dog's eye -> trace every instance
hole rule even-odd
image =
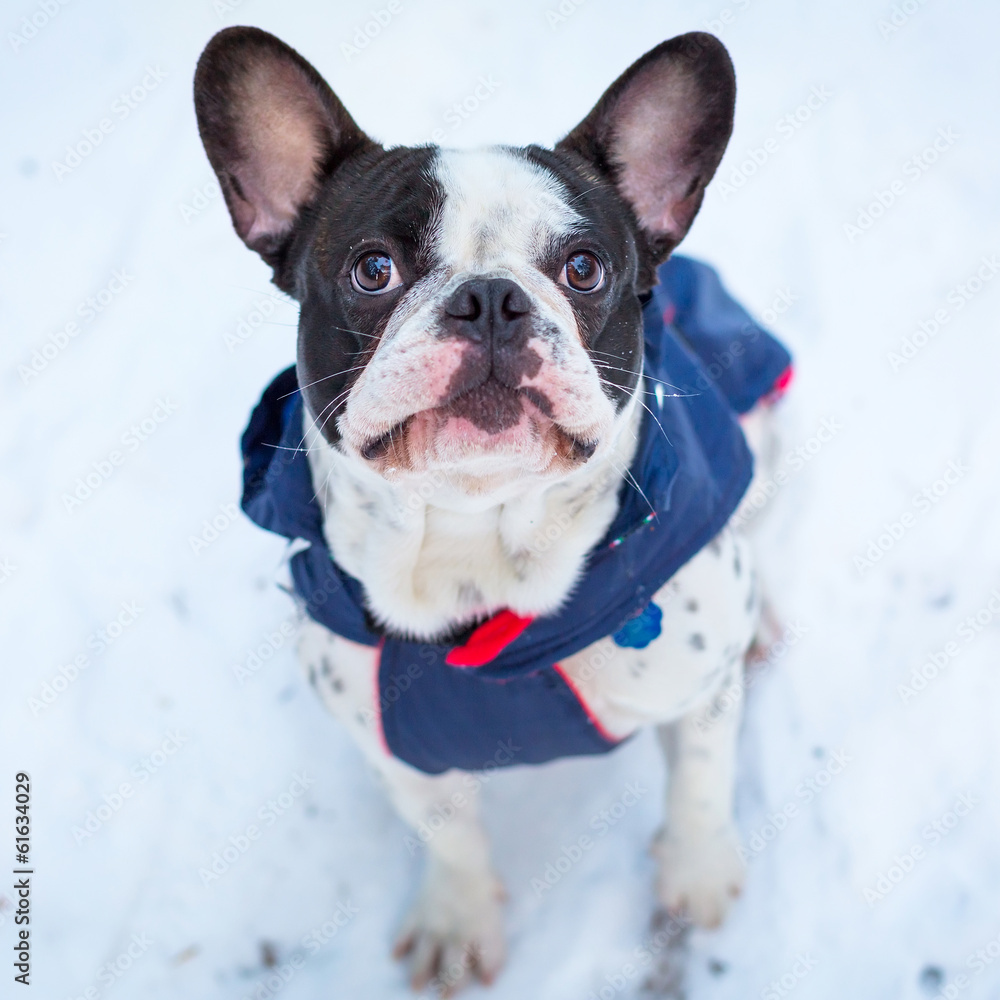
[[[401,284],[401,280],[391,257],[382,252],[371,252],[363,255],[356,261],[352,270],[352,283],[357,290],[370,294],[378,294],[389,290]]]
[[[561,277],[564,283],[574,290],[580,292],[592,292],[598,289],[604,282],[604,267],[597,256],[587,251],[577,251],[568,258]]]

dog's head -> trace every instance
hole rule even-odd
[[[274,269],[274,283],[300,301],[298,377],[309,414],[329,444],[389,480],[443,468],[469,493],[487,493],[514,480],[561,477],[609,447],[637,391],[642,362],[641,296],[655,283],[655,270],[689,229],[731,133],[735,88],[732,66],[724,47],[711,35],[695,33],[668,40],[642,57],[611,86],[588,116],[552,149],[494,147],[462,152],[430,146],[384,148],[364,134],[314,68],[280,40],[256,28],[236,27],[216,34],[200,59],[194,84],[199,130],[239,236]]]

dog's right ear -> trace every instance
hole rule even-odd
[[[275,282],[281,286],[280,265],[300,215],[313,201],[322,183],[348,156],[377,145],[362,132],[318,72],[301,55],[272,35],[254,27],[230,27],[215,34],[200,57],[195,74],[194,98],[200,136],[211,164],[218,177],[236,231],[246,245],[260,254],[275,270]]]

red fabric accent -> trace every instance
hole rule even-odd
[[[375,722],[380,743],[388,756],[392,756],[385,737],[381,714],[381,697],[380,680],[381,658],[385,642],[384,636],[379,642],[377,646],[378,655],[375,662],[374,679],[374,688]]]
[[[789,365],[776,380],[771,390],[765,395],[765,401],[772,405],[783,397],[787,390],[793,378],[794,370],[792,365]]]
[[[622,741],[622,737],[615,736],[606,729],[582,696],[571,678],[560,664],[556,663],[553,667],[564,681],[583,708],[589,721],[597,730],[602,737],[612,743],[618,743]]]
[[[676,314],[676,310],[673,304],[671,303],[666,308],[663,313],[663,322],[668,326],[672,324]]]
[[[534,619],[530,617],[520,617],[508,609],[504,609],[475,629],[469,639],[464,645],[453,647],[446,657],[446,661],[449,665],[459,667],[479,667],[491,661],[508,645],[521,635]]]

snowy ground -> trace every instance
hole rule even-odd
[[[391,935],[413,892],[420,862],[351,744],[299,677],[286,634],[290,602],[270,584],[283,544],[225,511],[238,497],[237,436],[263,384],[293,357],[295,307],[272,292],[264,265],[233,236],[196,134],[190,95],[194,61],[210,34],[227,23],[255,23],[280,35],[319,66],[364,128],[389,142],[427,141],[438,128],[452,145],[553,140],[577,121],[616,74],[661,38],[709,25],[732,50],[740,86],[735,139],[684,250],[715,262],[739,297],[783,336],[796,353],[799,377],[784,416],[788,474],[762,521],[763,560],[778,611],[803,637],[753,683],[742,744],[738,823],[753,851],[747,890],[724,927],[657,954],[652,983],[629,965],[652,936],[652,863],[644,848],[660,820],[661,765],[649,737],[602,759],[505,772],[485,787],[486,816],[509,893],[509,968],[488,996],[550,1000],[666,995],[696,999],[994,997],[1000,992],[1000,852],[997,847],[1000,560],[997,264],[1000,246],[998,6],[986,1],[902,0],[882,1],[808,4],[785,0],[582,2],[559,21],[556,1],[418,3],[408,0],[362,52],[343,51],[379,0],[333,4],[227,0],[148,5],[101,0],[64,6],[29,39],[23,23],[46,4],[10,0],[0,13],[3,153],[0,159],[0,315],[2,319],[0,598],[3,632],[0,815],[11,817],[15,772],[31,772],[34,800],[33,992],[10,987],[12,875],[1,882],[2,996],[217,999],[275,995],[267,977],[301,958],[281,998],[406,998],[404,972],[386,957]],[[635,780],[651,790],[541,899],[530,883]],[[207,885],[199,873],[255,820],[264,833]],[[485,76],[496,89],[467,120],[447,115]],[[101,143],[74,165],[66,151],[107,120]],[[933,653],[943,665],[917,692],[900,690]],[[81,503],[67,505],[77,480],[97,471],[98,486]],[[273,654],[241,681],[236,672],[260,646]],[[190,544],[216,515],[223,530],[204,548]],[[14,867],[8,828],[1,865]]]

